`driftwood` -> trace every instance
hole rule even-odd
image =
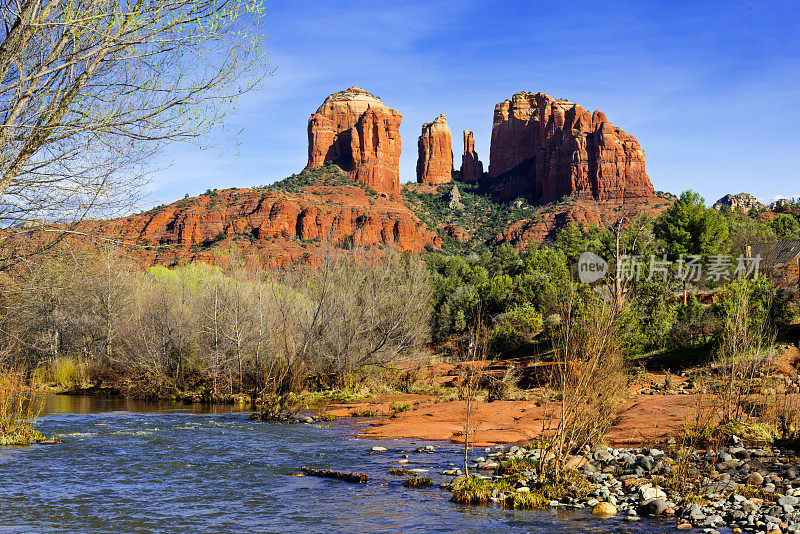
[[[328,470],[321,470],[302,467],[301,470],[305,475],[310,476],[336,479],[352,483],[365,483],[369,480],[367,474],[357,473],[347,473]]]

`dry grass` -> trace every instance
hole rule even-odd
[[[408,479],[403,482],[403,486],[407,488],[421,488],[430,487],[434,484],[430,477],[425,477],[415,476]]]
[[[84,383],[84,379],[86,375],[85,366],[79,362],[71,358],[65,357],[58,357],[47,363],[43,363],[36,367],[31,376],[31,385],[51,385],[63,389],[69,389],[80,386]]]
[[[36,396],[31,388],[25,384],[22,375],[11,369],[0,369],[0,445],[25,445],[44,440],[44,436],[34,429],[36,419],[44,406],[41,398]]]

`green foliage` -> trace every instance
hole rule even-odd
[[[561,471],[557,479],[546,479],[542,482],[531,484],[529,492],[516,492],[512,486],[513,476],[491,480],[487,480],[474,477],[464,477],[455,482],[452,489],[453,495],[451,500],[456,503],[473,505],[489,503],[494,493],[507,507],[517,509],[540,509],[546,507],[547,503],[552,500],[560,501],[565,498],[582,498],[589,494],[597,486],[580,473],[572,469],[566,469]],[[518,465],[533,469],[534,462],[520,461]]]
[[[665,348],[669,342],[669,335],[676,319],[676,306],[670,302],[672,295],[667,284],[660,281],[650,280],[636,286],[633,298],[629,299],[627,305],[622,314],[622,335],[625,345],[625,353],[630,354],[640,353],[651,349]]]
[[[731,251],[734,255],[745,254],[747,245],[758,243],[774,242],[779,239],[772,225],[766,221],[757,219],[758,214],[753,215],[749,215],[736,211],[732,211],[726,218],[732,243]]]
[[[532,304],[527,303],[500,314],[494,320],[495,326],[489,339],[490,351],[494,354],[505,354],[512,353],[527,343],[531,342],[533,336],[541,331],[543,323],[542,317]]]
[[[781,289],[776,290],[773,285],[762,273],[756,280],[745,279],[732,281],[722,294],[722,302],[720,312],[720,318],[723,322],[734,314],[737,300],[737,296],[744,295],[749,306],[747,318],[752,335],[762,335],[769,339],[780,329],[789,324],[793,319],[793,312],[790,302],[790,297],[788,293]]]
[[[282,180],[266,186],[261,186],[260,188],[272,191],[281,191],[291,193],[300,193],[304,192],[305,188],[312,186],[322,186],[326,187],[343,186],[357,187],[365,190],[368,195],[374,197],[379,197],[378,193],[374,190],[361,185],[346,174],[344,174],[339,166],[333,163],[329,163],[325,165],[314,169],[307,169],[298,174],[294,174]]]
[[[794,216],[786,213],[779,213],[771,223],[771,226],[779,238],[793,240],[800,239],[800,224]]]
[[[489,503],[494,490],[503,491],[508,491],[512,489],[511,483],[509,479],[490,480],[474,477],[464,477],[454,483],[452,490],[453,494],[451,500],[456,503],[469,505],[484,504]]]
[[[441,185],[432,193],[412,185],[403,187],[401,194],[405,203],[426,225],[429,230],[437,232],[443,243],[443,252],[454,254],[462,254],[471,251],[482,251],[491,247],[494,237],[508,227],[510,223],[523,219],[536,217],[537,209],[524,199],[502,202],[496,200],[489,194],[481,192],[477,184],[449,183]],[[468,233],[471,239],[466,243],[461,243],[448,236],[441,225],[458,226]],[[450,208],[451,193],[454,187],[459,188],[461,208]]]
[[[523,471],[530,470],[535,471],[539,468],[538,461],[528,457],[524,457],[520,458],[514,458],[501,462],[498,472],[500,474],[519,476]]]
[[[515,350],[541,330],[544,316],[551,314],[555,295],[570,284],[570,276],[562,255],[552,249],[534,249],[521,254],[507,243],[487,252],[480,256],[461,257],[431,254],[426,258],[432,274],[434,317],[434,333],[440,341],[452,335],[463,335],[467,330],[469,321],[478,309],[483,314],[483,322],[492,328],[494,353],[500,355]]]
[[[654,227],[654,232],[657,238],[664,242],[667,253],[674,257],[689,254],[705,255],[726,253],[729,247],[728,236],[728,228],[724,216],[712,209],[705,208],[704,199],[698,194],[692,191],[684,191],[676,202],[657,218]]]

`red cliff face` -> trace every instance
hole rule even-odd
[[[483,172],[483,164],[479,159],[474,147],[474,138],[473,131],[463,130],[463,140],[464,144],[460,174],[460,180],[466,183],[476,183],[482,178]]]
[[[538,202],[556,201],[567,195],[574,195],[583,199],[606,200],[629,198],[645,199],[654,197],[654,190],[645,171],[645,155],[636,139],[608,122],[604,114],[598,111],[591,114],[579,105],[563,100],[556,100],[542,93],[520,92],[495,107],[490,154],[489,187],[502,199],[510,199],[520,195],[527,196]]]
[[[307,169],[317,168],[327,163],[335,163],[358,182],[382,193],[399,198],[399,158],[401,151],[401,140],[399,132],[402,115],[397,111],[387,107],[376,97],[358,87],[352,87],[344,91],[330,95],[310,118],[308,125],[309,155]]]
[[[352,186],[308,186],[300,193],[263,189],[229,189],[183,200],[139,215],[87,224],[93,232],[146,246],[137,250],[145,265],[169,265],[186,263],[193,260],[212,261],[227,250],[234,249],[251,261],[269,268],[282,267],[297,261],[313,262],[323,244],[346,249],[352,246],[386,246],[402,251],[421,251],[426,245],[441,246],[441,240],[432,232],[404,205],[386,198],[367,195],[363,188]]]
[[[453,177],[453,155],[450,129],[443,113],[432,122],[423,124],[422,131],[418,141],[417,182],[423,184],[438,184],[450,182]]]

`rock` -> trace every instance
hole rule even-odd
[[[600,502],[592,508],[592,514],[599,517],[609,517],[613,516],[617,514],[617,508],[612,504],[608,502]]]
[[[453,156],[450,129],[443,113],[432,122],[423,124],[421,134],[418,140],[417,182],[423,184],[438,184],[451,182],[453,172]]]
[[[591,114],[579,105],[565,100],[556,100],[543,93],[520,92],[495,107],[490,153],[489,176],[487,182],[491,191],[504,200],[525,195],[540,203],[556,201],[568,195],[576,195],[580,198],[599,200],[630,198],[655,198],[653,187],[645,171],[645,155],[636,139],[608,122],[604,114],[598,111]]]
[[[576,469],[582,468],[586,466],[588,462],[586,458],[582,456],[573,456],[567,460],[565,465],[567,468]]]
[[[470,241],[471,237],[464,229],[459,226],[455,225],[446,225],[442,228],[447,236],[461,243],[466,243]]]
[[[787,199],[783,198],[775,201],[769,204],[768,208],[770,211],[774,211],[780,208],[791,205],[791,201]]]
[[[154,265],[177,266],[193,261],[213,264],[219,261],[218,252],[236,244],[249,262],[260,263],[263,268],[283,268],[297,261],[316,267],[323,255],[323,247],[369,246],[382,245],[401,251],[421,252],[428,245],[441,246],[441,239],[424,225],[414,213],[403,204],[388,198],[371,196],[361,188],[352,186],[308,186],[301,192],[289,192],[279,189],[227,189],[178,201],[152,211],[107,221],[88,221],[83,230],[129,242],[158,244],[154,251],[139,246],[136,253],[145,268]],[[330,175],[343,177],[335,167]]]
[[[613,456],[607,449],[601,448],[596,449],[593,454],[595,460],[600,462],[607,463],[613,459]]]
[[[399,198],[400,189],[399,176],[399,158],[401,151],[401,141],[399,130],[402,116],[399,112],[384,105],[380,99],[358,87],[354,86],[341,92],[330,95],[310,118],[308,125],[308,160],[307,169],[317,168],[327,163],[334,163],[358,182],[379,192]]]
[[[386,452],[387,450],[387,448],[379,446],[376,446],[372,447],[371,451],[376,452]]]
[[[638,494],[640,501],[649,501],[655,499],[666,499],[667,497],[664,491],[657,487],[655,487],[650,484],[646,484],[639,487]]]
[[[790,506],[794,507],[800,504],[800,499],[794,496],[790,496],[786,495],[781,497],[777,501],[779,505],[784,506]]]
[[[459,179],[464,182],[474,184],[479,182],[483,175],[483,164],[479,159],[474,147],[474,138],[473,131],[463,130],[463,141],[464,145],[463,150],[462,161],[459,175]]]
[[[656,462],[649,456],[643,456],[637,460],[637,464],[643,469],[648,472],[652,470]]]
[[[663,499],[659,498],[655,498],[647,502],[644,507],[647,512],[649,516],[656,516],[664,514],[665,511],[670,508],[669,504]]]
[[[745,484],[756,486],[760,486],[763,484],[764,480],[763,476],[759,472],[755,471],[747,476],[745,480]]]
[[[461,201],[461,195],[457,185],[454,185],[450,192],[449,199],[448,207],[452,210],[460,210],[464,209],[464,205]]]
[[[712,207],[719,212],[726,207],[732,209],[730,210],[747,212],[752,208],[763,209],[764,205],[759,202],[755,197],[747,193],[740,193],[735,195],[727,194],[715,202]],[[735,440],[733,443],[738,444]]]

